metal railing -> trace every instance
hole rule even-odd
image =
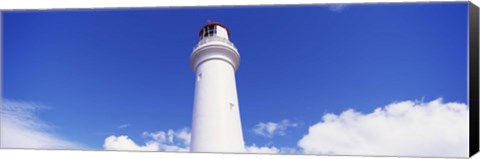
[[[227,39],[222,37],[216,36],[207,36],[209,37],[205,37],[197,43],[197,44],[194,48],[194,49],[198,47],[199,46],[212,41],[218,41],[223,42],[229,45],[230,45],[235,48],[235,45]]]

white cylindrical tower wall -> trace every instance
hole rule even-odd
[[[221,60],[209,60],[200,65],[197,69],[197,75],[195,93],[194,107],[191,148],[192,152],[236,152],[243,151],[243,137],[241,133],[237,95],[235,85],[234,70],[230,64]]]

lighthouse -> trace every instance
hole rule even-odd
[[[226,26],[216,22],[209,22],[199,31],[199,43],[195,46],[191,55],[190,62],[192,68],[195,73],[195,88],[192,124],[192,131],[190,147],[190,152],[245,152],[244,143],[236,87],[235,73],[240,64],[240,56],[237,49],[229,39],[230,33]]]

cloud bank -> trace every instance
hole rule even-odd
[[[54,126],[46,123],[37,117],[35,113],[40,109],[44,108],[44,107],[34,103],[7,99],[3,99],[2,104],[2,110],[0,114],[1,127],[0,138],[1,148],[21,148],[44,149],[85,149],[84,146],[75,142],[67,140],[52,132]]]
[[[278,135],[283,136],[287,133],[284,132],[290,127],[297,127],[298,125],[297,123],[293,123],[288,120],[285,119],[277,123],[272,122],[268,122],[266,123],[260,122],[259,124],[255,125],[253,129],[251,130],[257,135],[259,135],[264,137],[271,138],[275,136],[273,135]]]
[[[142,144],[137,144],[131,139],[127,136],[123,135],[119,136],[110,136],[106,138],[103,146],[105,150],[114,150],[137,151],[167,151],[188,152],[190,147],[190,143],[191,133],[188,128],[184,128],[176,131],[170,129],[167,131],[147,132],[143,132],[142,136],[148,138],[149,140]],[[245,146],[245,152],[237,152],[240,153],[267,153],[271,154],[286,153],[297,153],[301,152],[297,149],[285,147],[278,148],[273,146],[270,147],[266,146],[257,146],[254,144],[250,146]]]
[[[149,132],[143,132],[142,136],[150,139],[142,145],[136,143],[127,136],[123,135],[119,136],[110,136],[105,139],[103,146],[105,150],[116,150],[139,151],[176,151],[185,152],[189,151],[190,139],[191,134],[188,128],[177,130],[175,131],[171,129],[167,131]]]
[[[468,122],[469,114],[467,105],[460,103],[444,103],[440,98],[427,103],[411,101],[406,101],[390,104],[382,108],[378,108],[368,114],[363,114],[352,109],[345,111],[339,115],[331,114],[324,115],[322,121],[310,127],[308,133],[298,142],[298,146],[301,147],[306,154],[330,154],[353,155],[370,155],[393,156],[414,156],[418,157],[425,156],[464,157],[468,156]]]
[[[104,148],[107,150],[117,150],[144,151],[157,151],[158,149],[158,143],[154,142],[149,142],[144,145],[141,146],[136,144],[136,143],[127,136],[122,135],[120,136],[110,136],[106,138],[104,144]]]

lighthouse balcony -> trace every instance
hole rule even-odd
[[[234,44],[227,39],[223,37],[217,36],[207,36],[200,40],[194,48],[195,49],[201,46],[202,45],[203,45],[210,42],[221,42],[225,44],[229,45],[234,48],[235,48]]]

